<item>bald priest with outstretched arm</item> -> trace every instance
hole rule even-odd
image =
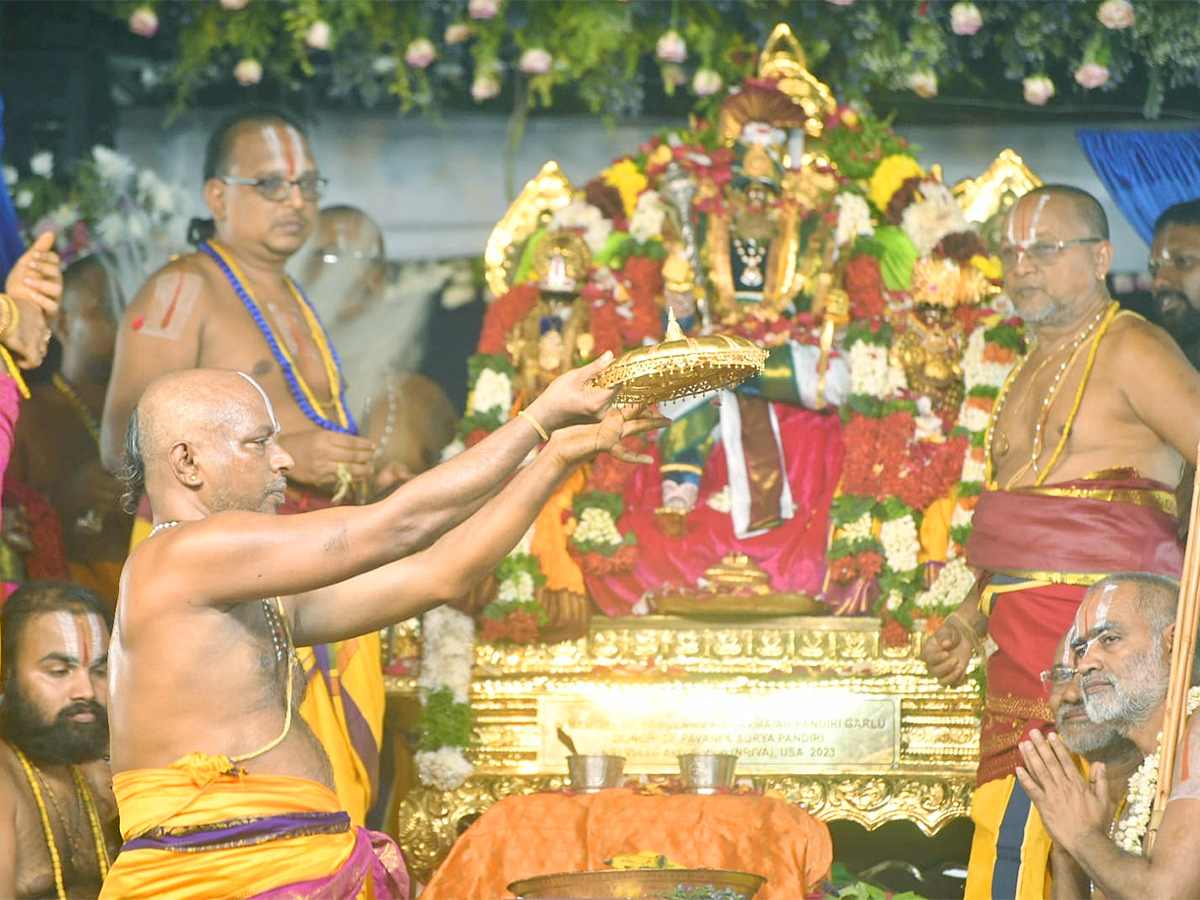
[[[407,877],[398,849],[388,838],[352,826],[333,793],[330,767],[320,744],[296,713],[305,685],[294,647],[361,635],[463,595],[517,543],[565,475],[577,464],[605,451],[635,463],[649,460],[620,448],[619,440],[663,425],[657,416],[609,408],[614,394],[587,383],[609,359],[605,358],[558,378],[526,411],[474,447],[371,504],[276,517],[292,458],[278,442],[279,424],[265,392],[249,375],[229,370],[184,370],[160,377],[142,395],[130,424],[126,453],[131,485],[143,482],[155,513],[155,530],[126,561],[110,653],[110,710],[113,776],[125,844],[104,885],[102,897],[225,896],[276,898],[284,896],[407,896]],[[550,437],[530,463],[517,470],[547,431]]]

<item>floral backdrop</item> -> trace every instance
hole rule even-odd
[[[143,88],[168,83],[178,104],[187,105],[205,87],[270,83],[294,92],[316,77],[326,95],[356,98],[368,104],[395,102],[404,110],[462,104],[553,106],[574,97],[592,111],[616,115],[637,114],[650,91],[710,98],[751,73],[757,48],[777,21],[786,21],[800,37],[813,68],[843,101],[857,101],[884,92],[907,91],[929,100],[939,95],[1054,106],[1117,90],[1155,118],[1172,91],[1195,87],[1200,69],[1200,27],[1193,3],[1149,0],[976,0],[707,0],[405,0],[199,0],[191,2],[93,0],[99,9],[127,23],[133,34],[174,48],[170,63],[142,69]]]

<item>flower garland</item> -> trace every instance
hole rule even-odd
[[[1001,314],[989,310],[968,339],[961,363],[964,374],[964,395],[953,434],[967,439],[970,447],[964,456],[950,528],[950,539],[944,564],[928,588],[917,595],[915,602],[921,613],[930,619],[947,615],[965,599],[976,579],[965,560],[965,547],[970,534],[972,517],[985,481],[985,438],[987,426],[1002,388],[1024,347],[1020,320],[1002,319]]]
[[[573,515],[568,524],[568,551],[585,574],[609,574],[631,570],[637,559],[637,541],[632,532],[622,533],[617,526],[617,522],[624,510],[625,505],[622,493],[591,490],[578,494],[573,501]]]
[[[423,707],[418,727],[420,738],[414,758],[421,783],[440,790],[453,790],[460,786],[474,770],[464,753],[473,732],[469,693],[474,653],[475,624],[471,617],[446,605],[425,613],[421,621],[422,640],[420,673],[418,681]]]
[[[1114,837],[1117,844],[1128,853],[1139,857],[1144,853],[1143,842],[1149,826],[1154,800],[1158,785],[1162,735],[1161,731],[1157,737],[1158,749],[1146,757],[1141,765],[1130,777],[1127,790],[1128,805],[1125,813],[1116,826]],[[1187,716],[1191,715],[1200,705],[1200,687],[1191,687],[1187,695]]]

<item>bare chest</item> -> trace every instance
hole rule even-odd
[[[271,289],[255,290],[252,295],[253,305],[241,301],[231,287],[224,291],[215,308],[216,314],[208,318],[200,345],[199,365],[237,369],[253,376],[261,383],[282,416],[289,408],[301,415],[297,397],[327,414],[338,377],[334,354],[319,323],[299,298],[282,285]]]
[[[106,852],[111,855],[113,834],[106,835],[100,823],[106,813],[98,809],[94,820],[72,785],[66,785],[55,779],[39,779],[37,795],[24,779],[19,783],[16,828],[17,858],[17,889],[19,897],[57,897],[60,882],[69,897],[97,896],[102,879],[99,854]]]

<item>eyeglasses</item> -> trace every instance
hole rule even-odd
[[[1062,250],[1070,247],[1100,242],[1105,239],[1098,237],[1087,237],[1077,239],[1054,242],[1041,242],[1025,245],[1013,245],[1001,247],[998,254],[1004,268],[1008,269],[1019,265],[1021,258],[1024,257],[1037,267],[1052,262]]]
[[[1077,669],[1062,664],[1058,664],[1040,673],[1040,678],[1045,688],[1050,689],[1055,686],[1067,683],[1073,679],[1078,673]]]
[[[317,175],[304,175],[297,179],[290,180],[280,176],[272,176],[256,179],[228,176],[218,179],[227,184],[238,184],[252,186],[265,199],[272,202],[283,202],[289,198],[294,187],[299,188],[302,198],[306,201],[316,201],[321,198],[328,183],[328,179]]]

